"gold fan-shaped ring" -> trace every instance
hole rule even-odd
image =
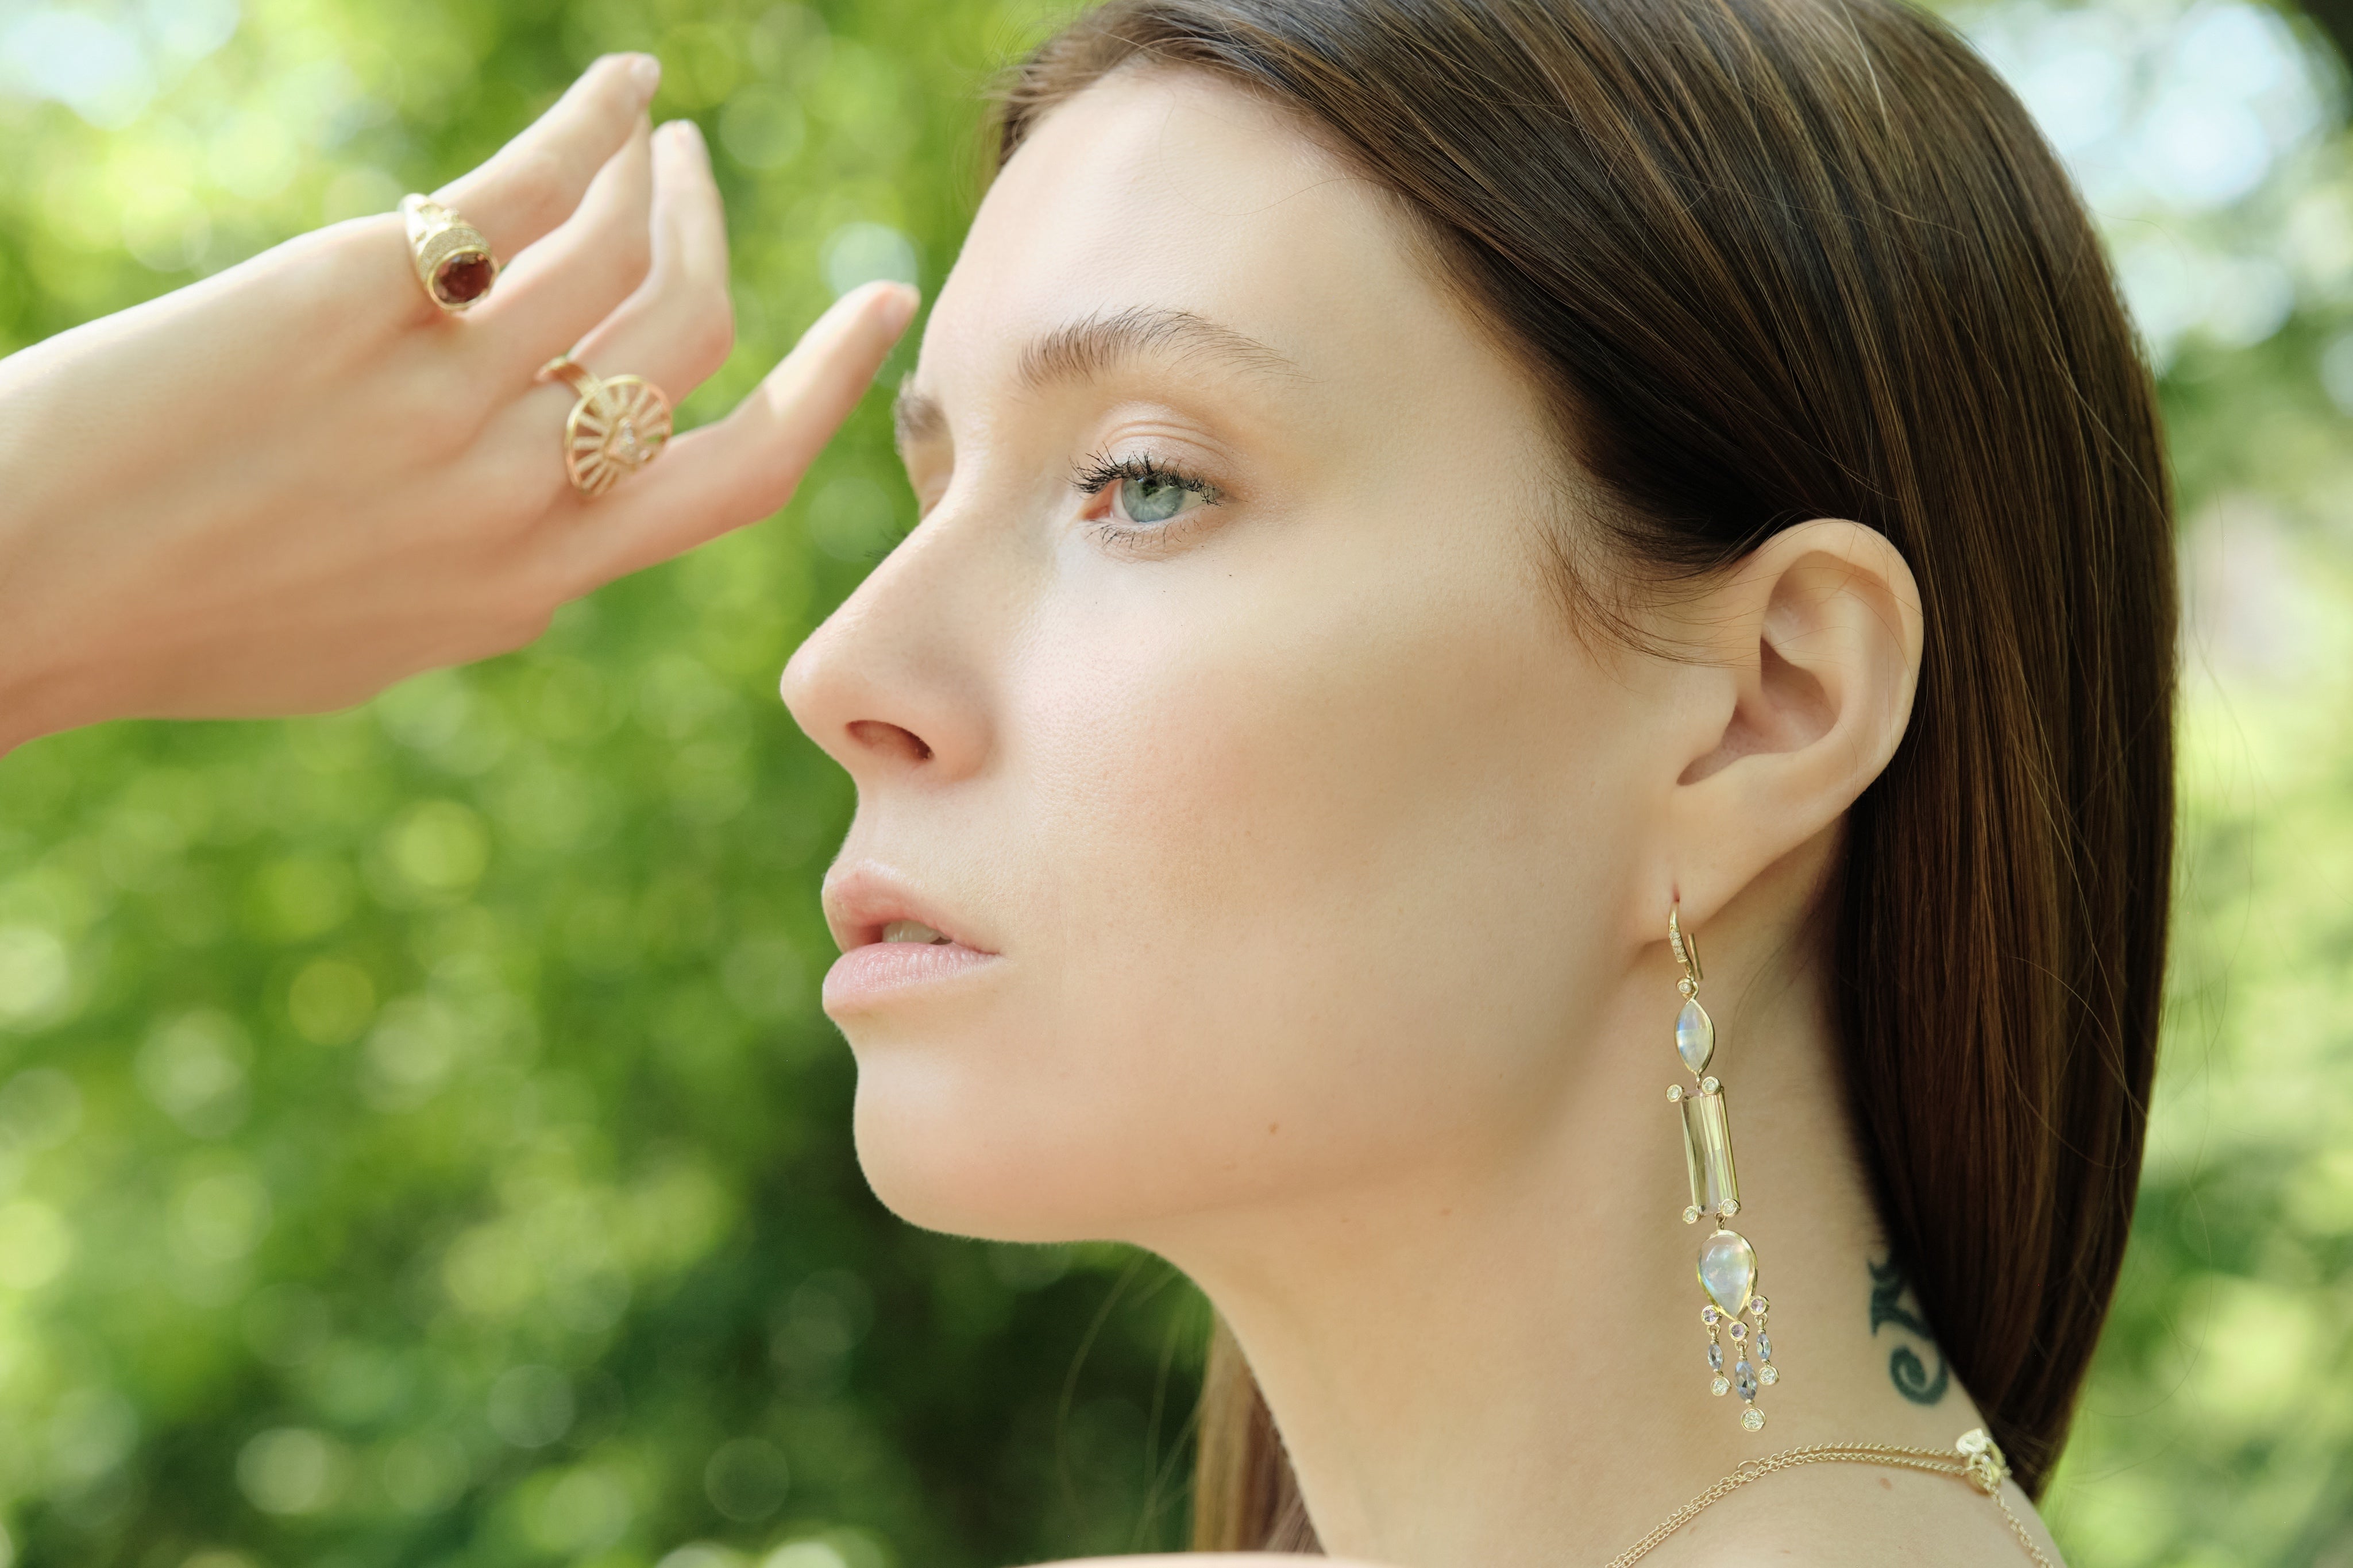
[[[539,380],[563,380],[579,395],[565,426],[565,460],[571,483],[586,497],[596,498],[658,457],[673,432],[673,420],[670,402],[659,389],[638,375],[600,378],[566,356],[560,356],[541,369]]]

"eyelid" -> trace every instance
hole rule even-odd
[[[1091,500],[1081,519],[1105,548],[1142,557],[1169,555],[1187,549],[1199,532],[1214,524],[1212,514],[1228,498],[1223,487],[1199,477],[1191,464],[1166,458],[1147,447],[1116,458],[1100,452],[1074,466],[1072,486]],[[1124,481],[1150,477],[1171,482],[1199,496],[1200,503],[1154,523],[1123,521],[1113,513],[1119,501],[1119,488]]]
[[[1097,495],[1124,480],[1146,481],[1156,479],[1201,495],[1206,505],[1220,505],[1227,497],[1223,488],[1198,476],[1190,466],[1148,450],[1115,457],[1098,451],[1073,468],[1072,483],[1082,494]]]

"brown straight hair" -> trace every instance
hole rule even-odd
[[[1549,396],[1568,468],[1591,494],[1553,542],[1570,604],[1617,620],[1603,585],[1685,581],[1724,569],[1783,526],[1823,515],[1863,521],[1903,552],[1923,597],[1926,638],[1911,730],[1884,773],[1852,807],[1827,918],[1849,1105],[1885,1227],[1954,1373],[1976,1398],[2029,1491],[2039,1493],[2060,1447],[2116,1283],[2134,1206],[2158,1025],[2170,880],[2176,613],[2171,500],[2152,387],[2101,248],[2066,176],[2015,97],[1948,27],[1894,0],[1112,0],[1043,45],[1020,69],[1003,102],[1000,167],[1055,103],[1135,61],[1209,71],[1265,95],[1399,203],[1430,244],[1437,272]],[[1314,1550],[1313,1529],[1248,1364],[1221,1326],[1209,1355],[1196,1493],[1197,1548]]]

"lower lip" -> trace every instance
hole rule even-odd
[[[837,959],[825,977],[822,998],[825,1010],[830,1014],[922,986],[932,985],[967,975],[996,962],[997,956],[955,943],[929,943],[877,942],[851,949]]]

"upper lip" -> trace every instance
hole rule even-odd
[[[974,951],[987,952],[991,951],[962,931],[957,921],[917,891],[903,876],[873,862],[836,868],[827,878],[822,893],[823,910],[837,945],[844,952],[881,942],[885,926],[899,921],[914,921]]]

